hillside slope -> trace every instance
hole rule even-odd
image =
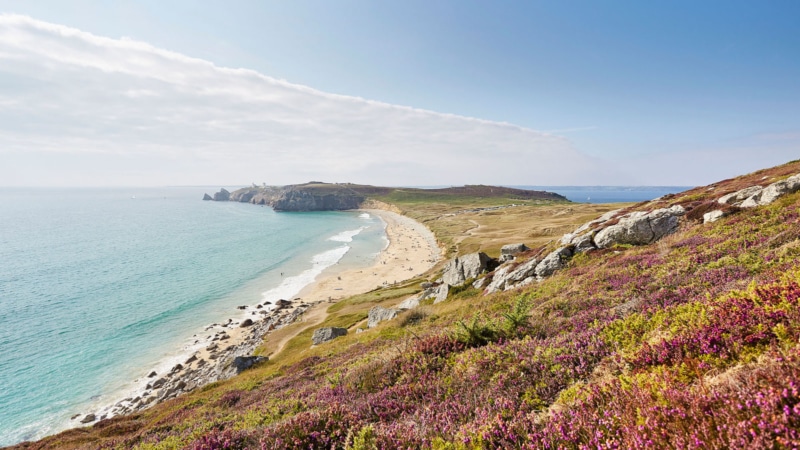
[[[787,193],[768,204],[751,208],[719,203],[719,198],[755,185],[765,186],[800,172],[799,161],[626,208],[601,226],[609,227],[624,220],[621,215],[680,206],[684,210],[675,232],[649,245],[623,244],[577,253],[561,269],[536,283],[487,295],[469,282],[451,289],[446,300],[433,306],[429,301],[363,333],[351,333],[332,342],[309,348],[307,334],[298,336],[291,357],[274,359],[225,383],[216,384],[135,415],[104,420],[89,428],[72,430],[20,448],[369,448],[794,448],[800,446],[800,266],[800,193]],[[415,282],[341,302],[329,308],[331,327],[359,323],[382,294],[384,304],[394,304],[420,290]],[[515,265],[557,248],[556,241],[518,256]],[[703,224],[703,214],[720,209],[727,216]]]

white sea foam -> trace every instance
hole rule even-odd
[[[357,235],[361,233],[367,227],[361,227],[354,230],[349,230],[341,232],[333,236],[328,239],[329,241],[340,242],[352,242],[353,238]]]
[[[369,219],[371,218],[370,214],[366,213],[361,213],[358,217],[362,219]]]
[[[274,302],[280,299],[290,299],[296,295],[304,288],[310,284],[326,269],[338,263],[341,259],[351,248],[345,245],[316,255],[312,259],[312,267],[304,271],[297,275],[285,278],[280,285],[263,293],[261,302],[266,301]]]

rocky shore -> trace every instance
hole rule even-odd
[[[271,332],[282,328],[299,320],[307,310],[322,301],[304,302],[298,298],[293,301],[280,300],[273,304],[266,302],[252,306],[237,308],[246,311],[247,315],[237,320],[232,319],[220,324],[211,324],[204,331],[204,337],[196,337],[195,344],[203,344],[202,348],[193,352],[184,362],[176,364],[166,373],[157,373],[154,369],[143,379],[134,380],[142,387],[138,393],[99,410],[71,417],[76,421],[87,424],[115,416],[140,411],[157,403],[191,391],[206,384],[230,378],[268,359],[267,357],[254,355],[256,349]]]

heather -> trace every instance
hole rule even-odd
[[[298,351],[295,360],[277,358],[258,369],[136,415],[103,421],[87,431],[74,430],[45,441],[44,445],[157,448],[231,449],[246,448],[425,448],[448,449],[495,448],[620,448],[800,448],[800,220],[800,194],[791,194],[765,207],[736,211],[718,222],[703,224],[688,218],[676,233],[654,244],[640,247],[622,246],[580,254],[554,276],[524,288],[485,296],[477,289],[463,289],[440,305],[428,305],[411,320],[394,320],[367,332],[349,335],[314,349]],[[717,184],[715,193],[702,188],[659,202],[699,207],[724,192],[764,176],[759,173]],[[795,163],[775,169],[777,176],[800,171]]]

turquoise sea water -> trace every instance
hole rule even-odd
[[[0,446],[32,439],[80,424],[69,417],[118,400],[131,385],[132,380],[183,355],[183,348],[202,327],[237,315],[235,305],[254,304],[269,298],[291,298],[326,268],[338,264],[343,267],[368,265],[386,244],[384,226],[378,218],[358,212],[275,213],[269,208],[247,204],[206,202],[199,200],[209,188],[149,188],[145,189],[0,189]]]

